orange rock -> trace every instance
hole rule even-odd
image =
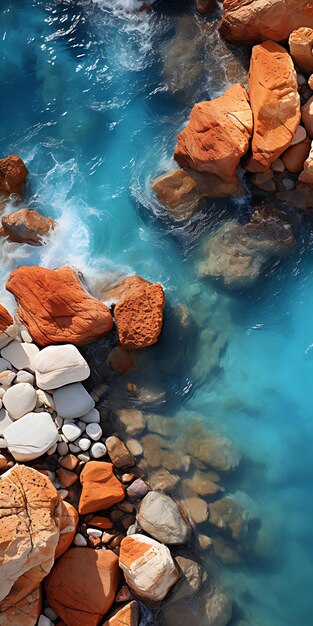
[[[289,38],[290,53],[297,68],[302,72],[310,75],[313,71],[313,28],[304,28],[302,27],[292,32]]]
[[[117,608],[111,615],[103,624],[103,626],[138,626],[139,616],[139,607],[137,601],[132,601],[127,604],[121,608]]]
[[[75,536],[79,518],[78,512],[76,510],[69,502],[63,501],[62,504],[62,510],[60,528],[60,536],[58,544],[56,550],[55,555],[55,559],[59,558],[70,546]]]
[[[66,487],[70,487],[75,484],[78,479],[78,475],[74,472],[68,470],[61,467],[57,472],[59,478],[62,484]]]
[[[112,369],[119,373],[123,373],[134,367],[135,363],[129,351],[124,350],[121,346],[115,346],[111,351],[108,356],[108,360]]]
[[[80,514],[85,514],[95,512],[102,509],[108,509],[124,499],[125,491],[123,486],[113,473],[113,466],[111,463],[92,461],[86,464],[80,475],[80,480],[82,484],[82,492],[80,498],[78,510]]]
[[[13,271],[8,280],[6,287],[15,297],[18,302],[18,315],[28,329],[35,342],[42,346],[63,343],[71,343],[75,345],[80,345],[98,338],[111,330],[113,326],[113,319],[107,307],[102,303],[91,297],[83,288],[73,269],[69,267],[52,270],[35,266],[19,267]]]
[[[224,180],[229,180],[234,178],[241,157],[247,152],[252,131],[253,121],[247,93],[243,85],[237,83],[232,86],[220,97],[208,102],[200,102],[193,107],[188,125],[178,136],[178,143],[174,152],[174,157],[181,167],[191,167],[200,172],[205,172],[217,175]]]
[[[10,241],[23,243],[27,243],[31,245],[41,245],[43,241],[49,234],[50,230],[54,230],[56,223],[55,221],[37,212],[37,211],[24,208],[2,217],[2,223],[1,236],[8,237]]]
[[[281,158],[287,170],[292,173],[300,173],[303,169],[304,163],[309,155],[310,151],[311,142],[308,138],[302,142],[293,146],[289,147],[283,154]]]
[[[41,613],[42,601],[42,596],[41,587],[38,586],[26,596],[8,608],[4,610],[2,606],[0,608],[0,622],[1,626],[35,626]]]
[[[106,301],[118,301],[114,309],[114,316],[117,324],[120,344],[123,349],[133,349],[144,348],[157,342],[162,328],[163,318],[163,311],[165,304],[165,297],[161,284],[153,284],[137,276],[133,276],[126,279],[115,288],[104,294]]]
[[[73,454],[70,453],[66,455],[60,460],[60,466],[68,470],[74,470],[77,466],[79,461],[77,457]]]
[[[313,143],[312,141],[311,148],[311,149],[308,157],[304,164],[304,168],[300,175],[299,176],[298,180],[303,183],[305,183],[308,185],[313,185]]]
[[[268,41],[263,44],[253,47],[249,75],[249,92],[254,121],[254,127],[252,141],[252,157],[247,168],[250,171],[261,171],[269,167],[284,151],[290,144],[300,122],[300,103],[296,73],[290,56],[284,48],[272,41]]]
[[[102,516],[94,516],[89,520],[88,525],[89,526],[102,529],[105,530],[113,528],[113,526],[112,522],[109,518]]]
[[[309,137],[313,138],[313,95],[304,105],[301,109],[302,120]]]
[[[118,558],[111,550],[94,550],[90,548],[71,548],[57,562],[46,580],[46,590],[48,603],[55,611],[67,626],[97,626],[105,614],[110,608],[113,603],[117,589],[119,577]]]
[[[0,304],[0,332],[4,332],[7,328],[13,324],[13,318],[4,306]]]
[[[0,160],[0,192],[8,194],[15,193],[21,195],[24,182],[25,182],[28,172],[27,168],[21,158],[16,155],[12,155],[7,157]]]
[[[287,39],[292,31],[303,26],[313,27],[313,8],[310,0],[224,0],[223,5],[223,18],[219,29],[222,36],[229,41],[239,43],[254,43],[263,41],[267,39],[271,39],[275,41],[282,41]]]

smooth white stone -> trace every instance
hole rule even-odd
[[[30,383],[18,383],[6,391],[3,397],[3,403],[11,418],[16,420],[28,413],[32,412],[36,405],[37,399],[35,390]]]
[[[90,455],[87,453],[79,453],[77,456],[78,459],[83,462],[86,463],[89,461],[90,461]]]
[[[53,411],[55,410],[55,404],[53,398],[53,396],[45,391],[39,389],[36,391],[37,397],[37,406],[42,407],[40,406],[44,406]]]
[[[20,334],[23,341],[24,342],[28,343],[32,343],[33,341],[31,336],[27,330],[28,329],[23,329]]]
[[[47,617],[53,621],[55,621],[58,617],[56,613],[52,608],[52,607],[49,606],[45,608],[44,613]]]
[[[92,528],[87,528],[87,532],[88,536],[91,536],[101,538],[103,533],[104,532],[98,529]]]
[[[289,145],[292,146],[302,142],[306,138],[307,134],[307,133],[304,127],[300,125],[299,125],[292,140]]]
[[[0,414],[0,435],[2,435],[5,429],[13,423],[12,419],[10,417],[3,407],[2,409],[1,407]]]
[[[81,383],[74,383],[55,390],[53,394],[54,400],[58,414],[65,419],[76,419],[87,413],[94,408],[94,402],[91,397]]]
[[[81,436],[81,430],[77,424],[73,422],[69,423],[66,423],[62,425],[62,431],[64,435],[69,442],[73,442],[76,439]]]
[[[4,394],[6,390],[4,388],[0,388],[0,398],[2,399]]]
[[[86,423],[100,423],[100,415],[98,410],[94,408],[83,416],[80,416],[80,420]]]
[[[74,544],[79,547],[83,547],[87,546],[87,541],[84,536],[80,533],[77,533],[74,538]]]
[[[21,370],[17,372],[15,380],[14,379],[14,384],[23,383],[27,383],[33,386],[34,386],[35,382],[35,376],[30,372],[28,372],[24,370]]]
[[[33,344],[25,343],[20,343],[14,339],[11,343],[1,350],[1,356],[7,359],[16,369],[21,370],[25,369],[34,372],[35,370],[34,363],[34,359],[39,352],[39,348]]]
[[[61,441],[63,442],[58,443],[57,448],[58,453],[60,456],[64,456],[68,454],[69,448],[66,442]]]
[[[91,455],[95,458],[100,458],[106,455],[106,448],[104,444],[100,442],[97,442],[93,444],[91,448]]]
[[[47,450],[47,454],[50,456],[56,452],[57,448],[57,443],[54,444]]]
[[[55,346],[49,346],[40,351],[34,361],[36,372],[37,386],[44,390],[48,390],[57,389],[69,384],[78,382],[84,380],[90,376],[90,369],[87,363],[75,346],[70,344]]]
[[[80,446],[78,446],[73,443],[69,443],[69,448],[72,453],[79,453],[81,451],[79,447]]]
[[[90,448],[91,444],[91,443],[90,439],[84,437],[80,439],[79,438],[78,445],[81,450],[86,451]]]
[[[0,372],[7,371],[7,370],[11,370],[13,369],[12,365],[7,359],[1,358],[0,359]]]
[[[25,415],[18,420],[14,422],[4,430],[3,435],[8,445],[10,452],[17,461],[27,461],[37,458],[43,454],[57,441],[58,433],[54,423],[49,413],[44,412],[38,413],[31,412]]]
[[[7,447],[7,442],[4,440],[6,439],[0,438],[0,449],[6,449]]]
[[[91,423],[86,426],[86,433],[93,441],[97,441],[101,438],[102,434],[102,430],[99,424],[93,423]]]
[[[11,386],[16,376],[15,372],[12,372],[11,370],[7,370],[0,373],[0,385],[2,385],[2,387],[6,389]]]
[[[37,626],[53,626],[51,620],[43,614],[41,614],[39,618]]]
[[[4,348],[6,346],[17,337],[18,333],[18,328],[16,324],[13,324],[7,328],[5,332],[0,333],[0,349]]]

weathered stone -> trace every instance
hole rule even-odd
[[[113,465],[110,463],[92,461],[86,464],[80,475],[80,479],[82,486],[82,492],[80,498],[78,510],[80,514],[92,513],[104,509],[108,509],[124,499],[125,491],[123,486],[113,473]]]
[[[310,152],[311,142],[309,137],[302,142],[292,146],[287,149],[283,154],[281,158],[287,170],[292,173],[300,173],[303,169],[304,163],[308,157]]]
[[[189,123],[178,136],[178,143],[175,149],[174,157],[181,167],[191,167],[200,172],[204,172],[218,176],[224,180],[231,180],[235,177],[237,167],[242,156],[247,152],[253,124],[252,114],[245,88],[240,84],[235,84],[226,91],[224,95],[209,102],[201,102],[195,105],[191,113]]]
[[[0,608],[0,622],[1,626],[36,626],[41,611],[42,601],[42,595],[40,586],[37,586],[36,588],[20,600],[14,603],[6,609]]]
[[[37,385],[44,390],[56,389],[65,385],[82,381],[88,378],[90,374],[90,369],[87,363],[78,350],[74,345],[68,344],[69,345],[49,346],[40,351],[34,359],[35,372]]]
[[[107,307],[102,303],[91,297],[83,288],[74,271],[69,266],[53,270],[35,266],[20,267],[12,272],[7,283],[6,287],[16,298],[18,302],[18,315],[27,328],[36,343],[43,347],[50,344],[69,343],[76,345],[80,345],[98,338],[108,333],[113,328],[113,319]]]
[[[35,367],[33,362],[35,357],[39,351],[38,347],[31,343],[21,343],[17,341],[13,340],[1,350],[1,355],[9,361],[16,369],[21,370],[19,369],[34,371]]]
[[[80,382],[63,386],[55,390],[53,394],[53,397],[58,414],[65,419],[74,419],[85,415],[95,407],[95,402]]]
[[[146,424],[144,415],[141,410],[134,408],[130,408],[128,409],[120,409],[116,411],[118,417],[125,429],[127,433],[133,435],[140,434],[144,429]]]
[[[313,142],[312,142],[310,151],[309,155],[304,164],[304,167],[303,172],[300,173],[298,180],[303,183],[305,183],[308,185],[313,185]],[[309,205],[311,201],[312,200],[309,200]]]
[[[185,512],[186,515],[192,523],[199,524],[205,522],[208,518],[209,514],[208,503],[204,500],[196,496],[186,498],[179,503]]]
[[[198,626],[203,623],[206,626],[226,626],[230,621],[232,613],[232,604],[230,598],[220,589],[212,585],[211,589],[204,589],[200,597],[197,597],[197,602],[195,603],[185,599],[165,605],[163,609],[163,614],[166,626],[177,626],[177,624],[188,624],[188,626]]]
[[[300,71],[310,75],[313,71],[313,28],[305,28],[303,27],[293,31],[290,35],[289,39],[290,53],[295,64]]]
[[[2,217],[2,227],[0,230],[0,235],[6,237],[13,242],[25,243],[31,245],[43,245],[51,230],[55,229],[56,225],[55,221],[37,212],[37,211],[24,208],[25,209],[20,209]]]
[[[310,138],[313,138],[313,96],[308,99],[308,100],[301,109],[301,111],[302,121],[308,134]]]
[[[148,484],[140,478],[137,478],[127,489],[127,494],[129,498],[133,501],[140,500],[148,493],[150,489]]]
[[[23,188],[28,172],[27,168],[21,158],[16,155],[12,155],[2,159],[0,159],[0,192],[5,194],[9,194],[14,193],[21,195]]]
[[[3,432],[3,436],[7,443],[8,449],[17,461],[29,461],[37,458],[49,450],[53,444],[57,442],[58,434],[56,427],[49,413],[45,412],[40,412],[36,413],[32,412],[25,415],[7,427]]]
[[[60,535],[58,543],[55,554],[55,559],[59,558],[70,546],[74,539],[79,519],[78,511],[69,503],[65,501],[62,501],[62,507],[60,521]]]
[[[118,558],[111,550],[94,550],[90,548],[80,548],[76,547],[70,549],[59,559],[46,581],[47,599],[50,605],[67,626],[97,626],[113,604],[118,584]]]
[[[223,498],[214,502],[209,505],[210,517],[210,522],[216,529],[228,532],[235,541],[240,542],[244,541],[248,531],[248,524],[250,517],[249,512],[230,498]]]
[[[3,397],[3,403],[11,418],[15,420],[30,412],[36,407],[37,397],[35,390],[31,384],[27,383],[18,383],[6,391]]]
[[[154,491],[150,491],[142,500],[137,515],[137,519],[142,529],[157,540],[170,545],[186,543],[190,536],[191,531],[190,527],[186,522],[182,515],[178,505],[171,497],[166,494]]]
[[[204,464],[210,466],[216,470],[225,472],[235,470],[238,466],[241,460],[241,454],[229,438],[213,433],[209,433],[200,427],[193,426],[189,431],[187,430],[182,441],[182,448]]]
[[[152,473],[149,477],[149,484],[152,490],[159,491],[170,492],[174,491],[180,481],[180,477],[178,475],[171,472],[165,469],[160,470]]]
[[[105,444],[110,458],[114,466],[118,468],[122,468],[136,465],[135,464],[135,460],[133,456],[130,452],[125,444],[116,436],[111,436],[106,439]]]
[[[198,558],[189,548],[175,548],[172,552],[179,570],[181,577],[174,589],[170,597],[170,602],[175,602],[184,598],[189,598],[199,591],[203,577],[203,572],[200,560]]]
[[[153,604],[157,603],[163,600],[171,588],[179,578],[179,574],[176,568],[168,548],[164,545],[144,535],[135,534],[124,539],[120,545],[120,567],[122,568],[127,583],[132,592],[139,598],[145,602]]]
[[[133,600],[121,608],[117,608],[109,617],[103,624],[103,626],[138,626],[139,618],[139,607],[137,602]]]

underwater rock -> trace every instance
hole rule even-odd
[[[195,524],[199,524],[203,523],[207,521],[209,515],[209,511],[208,504],[205,500],[197,496],[186,497],[186,498],[180,502],[180,504],[190,522]]]
[[[130,467],[135,465],[135,460],[133,456],[125,444],[117,436],[113,435],[106,439],[105,443],[109,457],[115,467],[120,468]]]
[[[290,144],[295,134],[301,118],[300,111],[300,98],[298,92],[297,76],[290,55],[283,47],[272,41],[267,41],[262,44],[253,47],[249,73],[249,93],[254,123],[252,142],[252,156],[248,161],[246,168],[253,172],[260,172],[269,167],[283,152]]]
[[[223,498],[221,499],[209,504],[210,518],[210,522],[217,530],[227,532],[236,541],[240,543],[244,541],[247,535],[250,516],[249,511],[244,508],[231,498]]]
[[[137,519],[142,529],[157,540],[169,545],[181,544],[187,542],[191,533],[191,529],[182,516],[180,509],[176,502],[169,496],[163,493],[154,491],[150,491],[142,500],[137,514]]]
[[[200,202],[204,198],[214,198],[225,197],[236,194],[239,189],[239,184],[236,178],[225,181],[214,174],[203,173],[190,169],[173,169],[158,177],[152,181],[151,186],[159,201],[167,210],[172,218],[177,221],[183,220],[188,218],[199,209]]]
[[[16,155],[12,155],[0,160],[0,193],[9,194],[14,193],[20,195],[22,194],[23,186],[27,177],[28,171],[22,159]]]
[[[179,624],[188,624],[188,626],[199,626],[199,624],[206,626],[226,626],[230,621],[232,614],[232,603],[229,597],[218,587],[213,585],[208,588],[204,588],[200,595],[197,596],[197,602],[191,602],[187,599],[183,599],[172,603],[166,603],[162,610],[163,616],[163,622],[164,626],[176,626]]]
[[[292,32],[289,38],[290,54],[295,64],[300,71],[310,75],[313,71],[313,28],[306,28],[302,27]]]
[[[145,429],[146,423],[145,418],[143,413],[140,409],[132,408],[124,408],[116,410],[117,416],[123,427],[128,434],[133,435],[139,434]]]
[[[192,597],[199,590],[203,580],[203,571],[200,560],[192,550],[182,547],[172,549],[172,554],[178,567],[180,574],[180,579],[172,591],[168,602],[174,602],[181,599]]]
[[[45,582],[48,603],[55,611],[60,618],[64,620],[67,626],[97,626],[114,602],[119,579],[118,557],[110,550],[96,550],[87,547],[83,548],[75,547],[67,551],[57,562]]]
[[[252,112],[249,103],[247,92],[242,84],[234,84],[221,96],[208,102],[200,102],[193,107],[188,125],[178,134],[178,143],[174,152],[174,157],[181,167],[191,167],[200,172],[205,172],[217,175],[224,180],[232,181],[236,174],[237,167],[242,156],[247,152],[253,126]]]
[[[83,288],[73,268],[67,267],[52,270],[36,266],[25,266],[14,270],[9,277],[6,287],[15,297],[18,302],[18,315],[27,328],[34,341],[41,346],[46,346],[50,344],[69,343],[76,345],[82,345],[87,342],[96,339],[109,332],[113,326],[113,319],[107,307],[89,295]]]
[[[141,439],[144,450],[144,460],[147,466],[154,469],[161,467],[171,471],[187,470],[189,466],[189,459],[179,453],[174,449],[169,441],[156,434],[148,434]]]
[[[277,212],[260,210],[253,213],[248,224],[242,225],[234,221],[225,222],[207,241],[204,246],[205,260],[198,264],[198,274],[203,277],[208,276],[221,279],[226,286],[232,288],[247,288],[254,284],[259,277],[264,265],[272,259],[283,257],[292,251],[295,241],[292,225]]]
[[[3,216],[1,221],[2,225],[0,229],[0,236],[6,237],[13,242],[25,243],[36,246],[43,244],[45,239],[49,235],[50,231],[55,229],[57,223],[53,220],[41,214],[34,210],[24,208],[16,211],[8,215]]]
[[[160,491],[169,492],[174,491],[180,481],[180,477],[172,472],[166,469],[160,469],[160,470],[152,473],[149,477],[148,482],[152,490],[156,491]]]
[[[223,0],[223,16],[219,31],[226,40],[236,43],[255,43],[270,39],[277,41],[287,40],[290,34],[293,30],[304,26],[313,27],[313,12],[309,5],[308,0]]]
[[[119,373],[123,373],[134,367],[135,363],[131,353],[125,350],[119,345],[113,348],[110,352],[108,356],[108,360],[110,365],[115,371]]]
[[[139,604],[133,600],[120,608],[117,608],[108,618],[103,624],[103,626],[138,626],[139,618]]]
[[[209,433],[199,424],[195,423],[188,428],[184,434],[180,443],[180,447],[185,451],[190,453],[196,461],[198,460],[202,463],[213,468],[218,471],[225,471],[223,472],[233,471],[237,468],[241,460],[241,455],[231,440],[226,437],[213,433]]]
[[[192,477],[184,480],[184,486],[186,486],[198,495],[202,496],[213,495],[221,491],[221,485],[217,484],[219,480],[219,476],[213,472],[201,472],[200,470],[196,470]]]
[[[113,473],[113,464],[105,462],[90,461],[84,467],[80,475],[80,479],[82,486],[82,492],[80,498],[78,510],[80,514],[84,515],[88,513],[92,513],[104,509],[108,509],[124,499],[125,491],[123,486]]]
[[[312,142],[310,151],[309,155],[304,164],[304,168],[300,175],[299,176],[298,180],[303,183],[305,183],[308,185],[313,185],[313,142]]]
[[[196,0],[196,8],[199,13],[204,14],[213,12],[216,6],[216,0]]]

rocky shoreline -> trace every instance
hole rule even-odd
[[[227,485],[244,461],[232,441],[218,432],[207,432],[193,414],[175,421],[130,405],[117,408],[102,405],[109,384],[106,379],[89,389],[94,373],[86,349],[107,336],[109,348],[104,363],[116,377],[134,369],[137,354],[158,342],[164,323],[165,293],[162,285],[131,275],[103,290],[99,299],[89,292],[82,276],[72,267],[53,269],[26,265],[11,272],[6,287],[18,302],[14,317],[0,304],[0,625],[5,626],[138,626],[148,606],[155,624],[172,626],[183,623],[211,626],[243,626],[247,623],[213,575],[205,570],[201,557],[205,553],[226,565],[237,565],[247,556],[262,550],[259,532],[263,522],[242,491],[234,498]],[[313,18],[305,2],[274,0],[274,17],[267,17],[267,2],[257,6],[253,26],[251,22],[251,3],[226,0],[220,32],[230,42],[252,44],[248,90],[238,82],[217,99],[195,104],[188,124],[180,133],[173,157],[179,166],[151,182],[155,198],[175,222],[187,219],[199,210],[204,199],[242,195],[242,185],[257,189],[266,203],[254,211],[245,225],[230,219],[208,238],[197,268],[198,276],[219,279],[226,288],[248,288],[256,282],[265,266],[292,252],[297,228],[285,209],[273,209],[268,203],[290,203],[298,209],[312,209],[313,159]],[[60,225],[34,210],[21,208],[2,217],[0,236],[11,242],[42,246]],[[5,206],[7,199],[22,196],[28,171],[20,156],[14,155],[0,159],[0,202]],[[213,9],[213,3],[201,0],[196,4],[201,15]],[[143,10],[151,10],[150,3],[144,3]]]

